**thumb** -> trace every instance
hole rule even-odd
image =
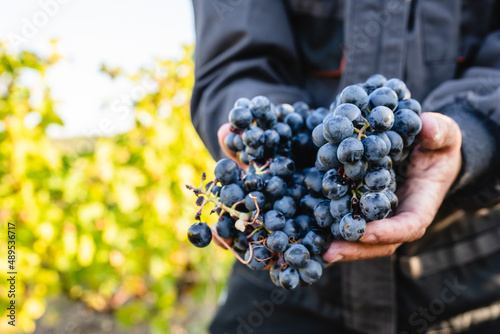
[[[422,123],[422,129],[418,136],[421,146],[428,150],[436,150],[445,149],[457,145],[461,142],[461,134],[457,123],[449,117],[438,113],[430,112],[425,112],[420,115]]]

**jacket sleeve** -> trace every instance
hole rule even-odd
[[[442,112],[455,120],[460,127],[463,139],[462,144],[462,150],[463,164],[461,172],[452,190],[451,199],[464,208],[477,208],[491,206],[500,201],[500,73],[500,29],[487,35],[483,42],[473,65],[458,79],[445,82],[434,90],[426,99],[423,106],[426,111]]]
[[[195,57],[195,83],[191,103],[191,111],[192,121],[199,135],[214,158],[218,159],[224,157],[217,140],[217,129],[227,121],[227,116],[235,101],[241,97],[251,98],[257,95],[265,95],[274,103],[293,103],[299,100],[309,102],[308,95],[298,87],[302,65],[296,48],[287,8],[284,1],[273,0],[217,1],[193,0],[195,19],[196,42]]]

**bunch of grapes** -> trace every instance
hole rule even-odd
[[[232,131],[225,139],[225,144],[248,168],[244,171],[232,159],[222,159],[215,165],[214,180],[205,184],[205,174],[198,188],[187,186],[198,196],[197,205],[201,207],[195,217],[198,222],[192,225],[188,232],[188,238],[196,247],[206,247],[214,237],[241,261],[253,270],[269,270],[271,279],[277,285],[289,290],[301,285],[309,285],[320,279],[326,265],[321,256],[335,240],[357,241],[365,234],[367,222],[385,218],[396,210],[399,201],[395,193],[397,187],[394,167],[407,159],[422,125],[420,118],[421,107],[418,101],[410,98],[410,93],[403,81],[375,74],[364,83],[346,87],[328,109],[320,108],[313,110],[304,102],[274,106],[266,97],[258,96],[252,99],[240,98],[228,115]],[[213,211],[220,216],[213,230],[206,224],[201,222],[202,207],[210,203],[214,204]]]

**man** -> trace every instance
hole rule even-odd
[[[298,333],[307,332],[362,333],[500,333],[500,207],[500,174],[499,170],[500,84],[500,1],[362,0],[355,1],[301,0],[193,0],[197,35],[196,56],[196,79],[192,101],[193,123],[212,155],[218,159],[224,156],[219,142],[227,132],[227,115],[237,98],[265,95],[275,104],[305,101],[313,107],[328,106],[342,87],[363,81],[374,73],[405,80],[414,98],[424,102],[420,145],[414,152],[404,188],[399,189],[400,205],[394,217],[370,223],[364,236],[358,243],[334,242],[323,258],[333,263],[318,283],[290,293],[274,288],[266,272],[254,272],[237,262],[228,284],[228,295],[211,326],[212,333]]]

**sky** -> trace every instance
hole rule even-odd
[[[109,128],[113,133],[126,131],[132,124],[132,118],[125,119],[119,114],[111,110],[114,103],[133,94],[136,85],[124,79],[113,80],[98,71],[103,63],[113,67],[118,66],[129,72],[133,72],[142,67],[154,68],[154,58],[177,58],[181,55],[182,45],[194,43],[194,27],[191,0],[0,0],[0,40],[5,41],[13,50],[31,50],[43,55],[50,51],[50,40],[55,38],[59,40],[59,48],[65,59],[54,66],[47,74],[47,80],[55,99],[59,101],[56,110],[65,123],[64,127],[51,127],[48,134],[54,137],[68,137],[86,135],[110,135]],[[28,83],[34,79],[27,73],[23,79]],[[103,132],[103,122],[111,122],[113,127],[105,126]]]

